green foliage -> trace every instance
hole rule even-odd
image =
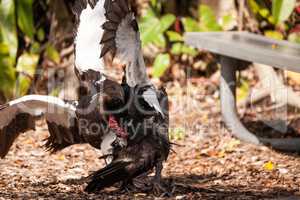
[[[0,73],[0,92],[8,99],[27,94],[36,70],[38,64],[41,51],[41,43],[45,38],[45,32],[41,27],[37,32],[35,25],[33,14],[33,6],[34,0],[0,0]],[[57,55],[53,49],[49,49],[49,55],[56,61],[58,60]]]
[[[257,15],[260,18],[273,25],[275,24],[275,20],[273,15],[272,14],[270,8],[269,8],[265,5],[263,1],[259,0],[248,0],[248,2],[253,13]]]
[[[185,31],[190,32],[196,32],[215,31],[220,31],[224,30],[227,25],[231,23],[233,19],[232,16],[228,15],[223,17],[223,23],[219,24],[216,18],[216,16],[212,9],[208,6],[204,4],[200,4],[198,10],[198,18],[195,19],[190,17],[186,17],[182,20],[184,27]]]
[[[140,26],[141,34],[141,38],[143,42],[143,46],[147,46],[148,44],[152,43],[160,47],[165,48],[166,46],[166,39],[164,35],[164,34],[170,27],[174,22],[176,18],[175,17],[175,16],[171,14],[167,14],[162,16],[157,16],[154,11],[153,8],[150,8],[145,16],[141,19]]]
[[[264,32],[265,36],[271,38],[279,40],[283,40],[284,38],[283,34],[280,32],[278,31],[268,30]]]
[[[167,40],[166,33],[173,41],[183,40],[182,36],[176,32],[172,31],[168,31],[175,21],[176,17],[172,14],[159,15],[161,8],[161,3],[155,0],[152,0],[150,8],[148,10],[146,15],[141,18],[140,24],[141,38],[143,46],[146,46],[150,44],[153,44],[161,48],[166,49],[167,45]],[[160,53],[156,58],[154,62],[153,69],[153,76],[159,78],[157,77],[161,77],[170,65],[171,59],[169,54],[165,53]]]
[[[15,76],[15,72],[14,68],[16,57],[18,45],[17,30],[16,25],[15,10],[15,6],[14,1],[8,0],[2,0],[0,3],[0,33],[1,37],[0,46],[1,51],[0,56],[0,71],[1,69],[0,78],[0,89],[6,97],[11,97],[13,93],[11,89],[14,87],[14,83],[16,78]]]
[[[273,0],[272,12],[272,16],[273,14],[275,20],[275,24],[278,24],[288,19],[292,13],[296,5],[296,0]]]
[[[15,5],[14,1],[8,0],[4,0],[0,1],[0,19],[1,41],[4,44],[8,46],[9,50],[9,55],[13,61],[14,60],[15,60],[17,52],[18,44],[17,31],[15,13]]]
[[[202,31],[221,31],[222,29],[222,28],[218,23],[216,19],[215,13],[213,11],[209,6],[202,4],[204,5],[200,5],[198,10],[200,18],[200,26]]]
[[[183,25],[186,32],[199,32],[203,30],[201,29],[197,20],[190,17],[186,17],[182,19]]]
[[[39,59],[39,55],[35,54],[24,53],[24,54],[19,57],[16,70],[19,74],[17,81],[17,84],[19,84],[19,87],[15,88],[18,90],[16,92],[17,96],[21,96],[26,95],[30,87],[32,78],[34,77],[35,72]]]
[[[8,45],[4,44],[5,43],[0,43],[0,72],[1,70],[0,77],[0,89],[6,96],[7,97],[12,96],[12,93],[11,88],[15,87],[14,86],[15,80],[15,68],[11,66],[13,66],[13,59],[11,59]]]
[[[248,0],[248,2],[252,11],[258,18],[262,25],[263,24],[268,24],[268,26],[264,25],[266,27],[268,27],[268,30],[263,30],[265,36],[280,40],[288,38],[290,41],[294,41],[297,42],[295,35],[289,36],[286,38],[285,35],[288,35],[289,29],[293,28],[290,23],[287,23],[287,21],[290,17],[296,5],[296,0],[273,0],[272,2],[272,6],[271,8],[266,5],[263,0]],[[273,28],[275,29],[270,29],[271,26],[275,27]]]
[[[174,55],[178,55],[185,54],[193,56],[196,56],[198,53],[198,51],[192,47],[188,46],[183,43],[179,42],[172,44],[171,53]]]
[[[159,54],[156,58],[154,63],[153,70],[153,77],[154,77],[158,78],[161,77],[168,68],[169,67],[171,62],[170,55],[168,54]]]
[[[22,32],[25,34],[32,40],[34,39],[35,30],[33,18],[33,12],[32,8],[33,0],[18,0],[17,5],[18,23],[18,25]]]
[[[171,129],[169,134],[170,140],[175,141],[180,141],[185,139],[186,135],[185,129],[181,127],[176,128],[172,129]]]
[[[183,39],[182,35],[177,32],[173,31],[167,31],[166,33],[171,43],[172,42],[182,42],[183,40]]]
[[[59,63],[60,61],[60,56],[58,52],[53,45],[49,44],[48,44],[46,48],[46,52],[45,53],[47,58],[55,63]]]
[[[154,62],[153,77],[161,77],[171,64],[171,56],[179,56],[185,54],[192,56],[196,56],[198,53],[198,51],[191,47],[184,44],[183,39],[183,34],[171,29],[176,21],[176,17],[172,14],[165,14],[161,15],[162,3],[156,0],[151,0],[151,5],[146,14],[142,17],[140,21],[141,39],[144,47],[152,43],[161,49],[164,49],[164,52],[158,54]],[[221,31],[222,27],[217,21],[215,15],[213,11],[209,6],[205,5],[200,5],[198,9],[198,18],[194,19],[191,17],[185,17],[181,19],[183,25],[186,32],[213,31]],[[232,17],[228,16],[223,20],[225,26],[232,21]]]

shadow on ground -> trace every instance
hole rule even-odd
[[[263,185],[242,185],[218,184],[218,182],[226,183],[229,180],[233,178],[230,174],[226,174],[219,176],[215,174],[203,175],[189,174],[191,175],[184,175],[165,178],[164,183],[170,192],[169,196],[164,196],[165,199],[242,199],[300,199],[300,196],[294,196],[294,191],[288,191],[287,189],[278,187],[263,189]],[[31,185],[31,188],[35,188],[34,191],[30,191],[23,193],[16,191],[8,193],[4,193],[0,192],[0,197],[7,199],[34,199],[38,198],[47,199],[127,199],[152,199],[159,196],[154,196],[151,192],[147,193],[140,191],[131,192],[120,190],[116,187],[109,188],[96,194],[89,194],[82,192],[87,178],[82,178],[80,179],[70,179],[63,181],[43,183],[35,183]],[[64,187],[69,189],[65,191],[59,191]]]

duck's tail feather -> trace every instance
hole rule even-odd
[[[85,189],[86,192],[90,193],[94,192],[98,190],[102,190],[103,188],[111,186],[116,183],[120,181],[125,180],[128,176],[129,175],[127,170],[126,169],[127,166],[133,162],[127,161],[118,161],[112,163],[108,165],[104,168],[100,170],[95,172],[90,176],[91,180],[88,185]]]

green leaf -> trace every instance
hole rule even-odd
[[[259,10],[259,14],[264,18],[268,18],[269,14],[270,16],[270,12],[267,8],[263,8]]]
[[[17,3],[17,9],[18,17],[17,22],[18,20],[18,25],[22,32],[25,34],[32,40],[34,39],[35,30],[33,16],[33,10],[32,8],[33,0],[18,0]]]
[[[149,43],[153,43],[158,46],[161,47],[165,47],[166,43],[164,34],[170,27],[174,22],[176,18],[175,17],[174,15],[169,14],[162,16],[164,17],[159,18],[155,16],[154,11],[150,8],[147,12],[147,13],[142,19],[140,24],[141,38],[143,46],[145,46],[149,44]]]
[[[156,46],[164,48],[166,47],[166,40],[164,35],[163,34],[159,34],[154,38],[153,42]]]
[[[37,32],[37,37],[40,42],[44,41],[45,39],[45,32],[41,27]]]
[[[272,13],[273,15],[275,20],[275,24],[278,24],[288,19],[292,13],[294,9],[296,4],[296,0],[273,0],[272,5]]]
[[[271,14],[267,19],[269,23],[274,25],[275,24],[275,20],[273,16]]]
[[[39,54],[41,50],[40,46],[41,46],[39,42],[33,42],[30,48],[30,53],[35,54]]]
[[[267,30],[269,31],[265,31],[265,33],[264,33],[266,37],[267,37],[279,40],[283,40],[284,38],[283,34],[277,31]]]
[[[0,55],[4,55],[8,56],[9,54],[9,47],[5,44],[4,43],[0,43]]]
[[[224,30],[228,30],[232,28],[234,26],[232,25],[234,22],[234,18],[233,16],[228,14],[229,15],[224,15],[222,18],[222,22],[221,26],[222,24],[222,29]]]
[[[194,57],[195,56],[198,54],[198,51],[194,48],[190,46],[183,44],[182,46],[182,50],[181,50],[183,54],[187,54]]]
[[[173,31],[168,31],[167,33],[168,37],[171,42],[183,41],[183,39],[182,35],[177,32]]]
[[[49,44],[48,44],[46,48],[46,57],[57,64],[60,62],[60,56],[58,52],[53,45]]]
[[[257,14],[259,12],[260,8],[259,4],[254,0],[248,0],[248,2],[249,6],[254,14]]]
[[[200,27],[200,26],[197,21],[192,18],[188,17],[186,17],[182,19],[183,27],[184,25],[184,30],[187,32],[199,32],[203,30]]]
[[[216,17],[213,11],[209,6],[205,5],[200,5],[199,7],[200,23],[201,27],[206,31],[221,31],[222,29],[220,25],[218,23],[216,19]]]
[[[180,55],[182,52],[182,46],[183,44],[178,42],[178,43],[173,44],[171,49],[171,53],[174,55]]]
[[[19,72],[18,81],[17,95],[20,96],[26,95],[30,87],[31,83],[31,78],[29,77],[34,77],[34,76],[39,59],[39,55],[35,54],[24,53],[24,54],[19,57],[17,64],[17,72]]]
[[[2,44],[3,43],[8,46],[9,50],[9,54],[14,64],[15,62],[17,51],[18,45],[17,30],[16,26],[15,9],[15,5],[13,0],[4,0],[0,1],[0,32],[2,40]]]
[[[151,0],[150,2],[152,6],[155,6],[157,4],[157,0]]]
[[[170,140],[176,140],[174,141],[184,140],[186,136],[186,133],[184,128],[182,127],[177,127],[179,128],[170,129],[170,133],[169,134]]]
[[[154,41],[158,39],[157,38],[159,33],[159,20],[155,15],[152,9],[148,9],[147,13],[142,19],[140,25],[141,38],[143,46],[145,46]]]
[[[237,92],[237,100],[238,102],[242,100],[244,100],[248,97],[250,88],[248,81],[246,80],[241,79],[241,85],[242,86],[238,87]]]
[[[9,48],[6,44],[2,43],[0,43],[0,84],[0,90],[8,100],[9,99],[13,96],[13,91],[15,80],[15,74],[14,61],[11,56],[10,58],[9,51],[10,50]]]
[[[159,54],[156,58],[154,62],[153,71],[153,77],[158,78],[159,78],[163,75],[170,65],[171,59],[170,60],[170,55],[168,54]]]
[[[182,43],[178,43],[180,42],[173,44],[171,49],[171,53],[174,55],[177,55],[186,54],[194,57],[195,56],[199,53],[198,52],[195,48],[189,46]]]
[[[174,22],[175,22],[176,18],[174,15],[170,14],[168,14],[164,15],[159,21],[160,21],[159,28],[160,26],[160,32],[162,33],[169,29]]]

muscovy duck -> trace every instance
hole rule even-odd
[[[167,161],[170,149],[170,145],[168,133],[169,122],[168,107],[168,96],[164,89],[162,89],[157,92],[160,105],[166,113],[164,118],[157,114],[155,115],[152,114],[142,118],[139,121],[138,119],[129,117],[131,123],[126,129],[130,136],[126,147],[120,148],[121,147],[114,148],[112,156],[112,162],[102,169],[93,173],[90,177],[90,181],[85,190],[90,193],[97,191],[121,181],[123,182],[122,186],[126,188],[134,185],[133,183],[133,179],[156,168],[155,169],[155,176],[150,187],[155,193],[159,194],[162,192],[167,192],[161,181],[161,174],[163,167],[163,162]],[[143,190],[146,188],[137,188]],[[145,183],[147,186],[149,183]]]
[[[55,97],[38,95],[28,95],[12,101],[4,105],[0,106],[0,157],[4,158],[8,152],[14,141],[20,134],[30,130],[35,130],[35,121],[41,116],[45,117],[50,135],[46,140],[45,147],[53,153],[61,150],[69,146],[76,144],[88,143],[94,147],[102,150],[104,154],[112,152],[114,142],[119,141],[121,145],[126,145],[126,141],[118,140],[118,138],[123,138],[127,136],[125,132],[113,123],[109,121],[112,117],[101,113],[105,112],[107,107],[110,108],[115,105],[109,105],[111,101],[102,101],[102,97],[110,99],[116,96],[115,90],[107,89],[103,89],[109,93],[97,94],[90,97],[86,97],[88,107],[81,108],[79,103],[83,104],[82,101],[65,101]],[[116,83],[115,88],[119,87],[120,91],[123,91],[120,85]],[[119,98],[122,99],[124,95],[120,95]]]
[[[125,128],[129,130],[128,146],[124,148],[114,148],[112,161],[109,165],[95,173],[91,181],[85,191],[91,192],[101,189],[114,183],[122,180],[129,183],[133,178],[154,168],[155,166],[156,172],[154,182],[155,189],[161,189],[161,173],[163,166],[163,162],[167,159],[170,149],[170,145],[168,133],[169,118],[168,111],[168,96],[164,89],[157,90],[150,81],[147,75],[141,47],[140,35],[137,21],[126,0],[98,0],[96,5],[104,6],[106,20],[102,27],[104,30],[100,43],[102,45],[101,58],[110,52],[113,58],[117,57],[125,66],[125,74],[122,85],[124,89],[126,106],[126,110],[120,113],[118,120],[122,120],[126,124]]]
[[[148,171],[155,167],[156,171],[155,182],[159,185],[163,161],[167,159],[170,148],[168,133],[168,114],[167,95],[164,90],[156,90],[148,79],[143,59],[141,54],[138,27],[133,14],[130,10],[126,0],[107,1],[101,0],[77,0],[74,10],[79,21],[75,44],[75,70],[82,86],[81,93],[79,101],[64,101],[54,97],[33,95],[24,97],[4,105],[0,110],[0,156],[4,157],[15,139],[20,133],[30,129],[34,129],[34,123],[35,117],[44,114],[48,124],[50,135],[46,144],[47,148],[53,152],[60,150],[73,144],[88,143],[97,148],[101,148],[105,154],[111,154],[110,164],[98,172],[94,173],[86,191],[90,192],[110,185],[119,181],[129,182],[138,175]],[[123,49],[127,44],[120,44],[116,46],[111,46],[106,50],[108,40],[104,39],[107,35],[105,26],[113,21],[110,9],[118,5],[126,20],[121,23],[115,23],[118,27],[117,31],[125,31],[121,38],[127,33],[133,37],[131,47],[140,49],[132,51],[135,56],[129,54],[132,50]],[[126,56],[126,82],[121,86],[104,75],[102,57],[109,51],[113,52],[114,47],[117,56]],[[108,128],[94,135],[94,131],[86,128],[90,124],[97,124]],[[103,22],[103,30],[95,28]],[[106,112],[104,111],[118,109],[118,112]],[[115,169],[116,164],[120,167],[121,171]],[[124,141],[128,143],[127,145],[120,145]],[[122,119],[126,125],[121,126]],[[143,111],[151,111],[156,111],[148,113]],[[125,108],[119,111],[125,104]],[[121,143],[119,138],[124,139]],[[100,179],[104,174],[104,179]],[[118,141],[118,145],[114,145]]]
[[[17,136],[26,131],[35,129],[35,120],[43,114],[47,122],[50,135],[45,145],[52,153],[74,144],[85,143],[89,143],[94,147],[102,150],[104,154],[110,153],[114,147],[112,146],[117,140],[123,146],[126,141],[127,134],[117,124],[113,114],[106,112],[107,110],[118,109],[124,104],[124,91],[120,84],[104,76],[103,69],[103,59],[100,59],[101,47],[99,38],[102,29],[97,25],[105,22],[104,10],[103,6],[96,7],[96,1],[89,1],[77,0],[75,4],[74,10],[78,19],[75,43],[75,69],[82,87],[78,101],[65,101],[55,97],[36,95],[25,96],[1,106],[0,111],[0,157],[4,158]]]

